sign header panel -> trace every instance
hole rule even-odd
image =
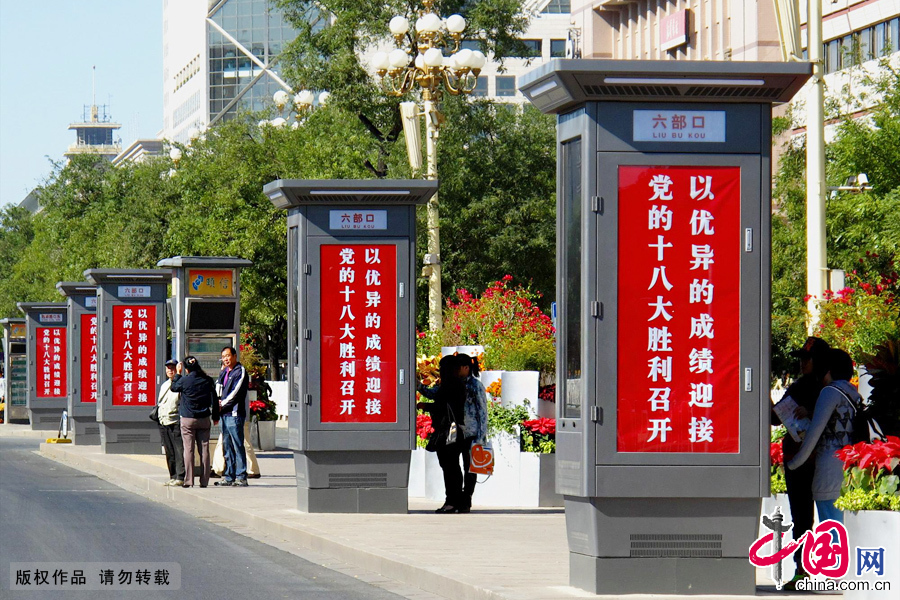
[[[397,247],[393,245],[373,244],[330,244],[321,246],[321,423],[397,423],[397,379],[398,375],[397,342],[398,312]]]
[[[329,210],[329,230],[387,230],[387,210]]]
[[[150,298],[151,294],[151,286],[118,286],[118,298]]]
[[[187,275],[187,291],[189,296],[234,296],[234,271],[230,269],[189,269]]]
[[[659,23],[659,30],[660,48],[663,50],[669,50],[688,43],[688,9],[682,9],[666,16],[661,19]]]
[[[726,111],[663,110],[633,110],[633,142],[714,142],[722,143],[726,142]]]
[[[35,331],[36,335],[36,355],[35,359],[36,373],[36,398],[65,398],[67,394],[67,331],[65,327],[37,327]]]
[[[25,339],[27,336],[27,329],[25,324],[18,323],[10,324],[9,333],[9,337],[12,339]]]
[[[37,320],[41,323],[63,323],[63,313],[40,313]]]
[[[669,166],[620,166],[618,170],[619,210],[617,429],[617,452],[736,453],[740,452],[740,276],[743,239],[740,228],[740,167]]]

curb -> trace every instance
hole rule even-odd
[[[464,600],[514,600],[515,596],[509,596],[460,579],[439,568],[425,568],[412,565],[396,556],[370,547],[365,548],[355,547],[333,536],[329,537],[282,521],[298,521],[305,513],[277,510],[265,516],[244,511],[232,505],[218,502],[191,490],[179,490],[165,486],[149,477],[160,477],[158,468],[148,464],[146,473],[133,473],[136,462],[124,457],[118,460],[128,461],[128,469],[110,464],[96,462],[88,458],[72,454],[57,445],[41,443],[39,453],[44,457],[96,476],[124,489],[176,508],[182,507],[203,510],[217,516],[225,511],[231,514],[230,520],[253,529],[265,535],[276,537],[298,545],[302,548],[327,555],[354,566],[443,597]],[[119,457],[107,455],[105,459],[116,461]]]

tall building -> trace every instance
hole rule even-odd
[[[98,155],[110,161],[117,156],[121,149],[121,141],[114,137],[115,132],[121,128],[121,124],[112,122],[107,106],[94,104],[84,107],[82,122],[71,123],[67,129],[76,131],[77,141],[70,145],[64,155],[67,159],[82,154],[89,154]]]
[[[288,88],[278,71],[277,58],[286,43],[296,37],[296,32],[285,20],[280,10],[268,0],[163,0],[164,119],[162,137],[186,143],[190,128],[210,126],[243,110],[258,110],[268,106],[275,91]]]

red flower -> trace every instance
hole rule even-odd
[[[783,458],[783,450],[782,441],[772,442],[770,445],[770,460],[773,466],[782,465],[784,461]]]
[[[434,430],[432,426],[432,418],[426,414],[419,414],[416,418],[416,429],[417,435],[421,440],[426,440],[428,437]]]
[[[841,328],[846,324],[846,320],[838,318],[834,320],[835,325],[837,328]]]

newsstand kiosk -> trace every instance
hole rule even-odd
[[[27,404],[27,330],[25,320],[17,318],[5,318],[0,321],[3,327],[3,371],[6,383],[5,422],[24,422],[28,420]]]
[[[277,180],[266,185],[263,190],[277,208],[288,209],[288,313],[289,447],[294,450],[298,487],[298,509],[305,512],[404,513],[408,510],[407,493],[410,453],[414,446],[415,337],[414,320],[415,275],[414,271],[415,205],[425,203],[437,190],[437,181],[403,180]]]
[[[160,454],[161,439],[157,424],[149,418],[165,373],[163,366],[165,360],[166,332],[165,311],[168,285],[172,272],[164,270],[90,269],[84,272],[85,279],[98,287],[97,303],[99,374],[98,400],[96,406],[102,452],[106,454]]]
[[[196,357],[205,371],[212,376],[217,376],[221,367],[220,359],[222,348],[229,346],[239,349],[240,321],[240,269],[253,265],[251,261],[233,257],[209,257],[178,256],[159,260],[157,267],[173,269],[172,294],[169,305],[173,355],[179,360],[189,355]]]
[[[67,377],[68,373],[67,350],[67,307],[65,303],[17,302],[18,309],[25,314],[27,333],[27,410],[32,430],[50,431],[59,429],[62,413],[67,407]]]
[[[69,326],[68,331],[68,397],[67,408],[71,430],[75,433],[73,443],[77,445],[100,445],[99,425],[97,423],[97,401],[99,385],[98,334],[99,330],[96,311],[97,303],[97,286],[84,282],[58,282],[56,288],[62,295],[67,297]]]
[[[557,208],[558,372],[556,488],[565,498],[571,585],[599,594],[754,594],[756,577],[747,553],[757,534],[761,498],[769,494],[769,400],[771,103],[789,101],[810,75],[810,64],[664,61],[554,60],[523,77],[520,89],[540,110],[557,115]]]

